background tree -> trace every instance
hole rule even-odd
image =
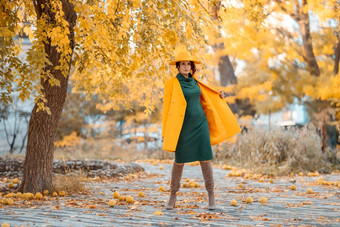
[[[19,153],[22,152],[26,144],[27,134],[26,128],[28,127],[28,123],[30,116],[30,112],[25,111],[22,107],[22,103],[18,99],[17,97],[13,99],[13,103],[4,105],[4,111],[0,111],[0,122],[2,122],[4,133],[5,131],[6,140],[9,147],[9,153],[12,154],[19,149]]]
[[[100,103],[99,99],[95,95],[89,100],[85,99],[84,95],[77,93],[68,92],[62,114],[57,129],[55,140],[62,140],[63,136],[68,135],[74,132],[79,136],[84,138],[91,133],[89,133],[87,128],[88,124],[99,121],[101,117],[106,116],[103,112],[96,108],[96,105]]]
[[[219,14],[224,35],[215,41],[225,44],[223,49],[216,51],[215,59],[226,54],[244,62],[244,69],[238,77],[238,86],[233,86],[238,98],[251,97],[251,103],[256,106],[257,112],[267,114],[278,110],[297,99],[308,107],[311,118],[323,109],[329,107],[336,110],[336,115],[339,122],[339,82],[340,76],[337,70],[339,63],[338,59],[339,9],[339,1],[327,1],[313,0],[297,1],[293,0],[281,1],[271,1],[263,0],[253,1],[243,0],[228,4],[222,3]]]

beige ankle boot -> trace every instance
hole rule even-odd
[[[170,190],[170,197],[166,208],[167,210],[171,210],[174,208],[176,200],[176,194],[179,190],[180,186],[180,182],[182,175],[184,164],[178,164],[174,162],[172,169],[171,183]]]
[[[200,165],[202,170],[203,176],[205,182],[205,186],[208,193],[209,201],[209,210],[213,210],[217,209],[216,206],[214,194],[214,182],[212,165],[210,161],[200,161]]]

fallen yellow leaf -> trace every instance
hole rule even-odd
[[[36,199],[40,199],[39,200],[43,198],[43,195],[39,192],[37,192],[35,196]]]
[[[108,203],[109,208],[110,207],[114,207],[117,203],[116,200],[110,200]]]
[[[134,202],[134,198],[132,196],[128,195],[127,197],[126,195],[126,201],[129,203],[133,203]]]
[[[14,184],[19,182],[18,178],[16,178],[12,180],[13,185]]]
[[[267,198],[265,197],[261,197],[260,200],[261,203],[263,204],[267,203]]]
[[[119,192],[115,191],[113,194],[113,198],[119,199],[120,197],[120,196]]]
[[[163,212],[159,211],[155,211],[154,214],[157,215],[163,215]]]

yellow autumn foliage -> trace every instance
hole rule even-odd
[[[74,130],[70,135],[63,136],[63,139],[59,141],[55,141],[54,143],[55,147],[73,147],[78,145],[81,139]]]
[[[45,54],[44,43],[50,41],[57,49],[61,56],[59,64],[53,67],[65,76],[69,76],[74,87],[72,92],[83,92],[88,98],[95,94],[102,101],[97,107],[104,111],[116,110],[123,108],[129,109],[136,103],[145,107],[145,113],[149,114],[162,103],[164,81],[177,73],[177,68],[168,66],[168,62],[174,58],[176,47],[183,45],[195,56],[199,57],[203,64],[198,66],[197,76],[217,86],[216,71],[221,57],[229,55],[239,83],[222,89],[233,94],[224,100],[232,104],[238,99],[249,99],[259,114],[278,111],[291,102],[296,97],[330,101],[334,107],[339,105],[340,76],[333,73],[334,65],[335,46],[338,40],[336,33],[338,27],[330,25],[329,20],[338,20],[338,1],[309,0],[304,2],[290,1],[243,0],[242,4],[232,1],[191,0],[187,1],[147,1],[127,0],[89,1],[71,0],[77,15],[75,30],[75,50],[70,49],[69,30],[68,23],[64,17],[62,1],[51,1],[50,10],[55,14],[54,23],[49,23],[50,18],[37,18],[33,4],[29,1],[3,1],[4,11],[0,18],[3,55],[3,62],[0,66],[3,75],[0,82],[2,103],[12,103],[11,93],[18,92],[22,102],[33,95],[38,109],[50,112],[41,84],[35,81],[46,81],[52,86],[60,86],[60,83],[46,67],[52,64]],[[311,30],[313,52],[321,75],[313,76],[306,60],[304,45],[301,44],[301,30],[293,28],[300,22],[296,13],[316,15],[321,28],[315,28]],[[23,60],[18,56],[24,48],[21,39],[17,40],[18,34],[23,31],[29,38],[32,44]],[[56,146],[74,146],[80,139],[72,134],[55,143]],[[72,52],[74,71],[69,75],[69,64]],[[12,65],[13,69],[9,70],[7,65]],[[143,120],[143,116],[138,116],[138,120]],[[337,109],[338,121],[340,115]]]

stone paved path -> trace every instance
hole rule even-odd
[[[23,226],[127,226],[134,225],[142,226],[146,225],[157,226],[165,225],[176,226],[225,226],[248,225],[272,226],[285,225],[307,225],[340,226],[340,189],[335,186],[316,185],[315,181],[321,177],[328,181],[340,181],[340,173],[313,177],[290,177],[276,178],[273,183],[264,182],[236,177],[228,177],[229,170],[214,168],[216,198],[219,211],[207,211],[207,198],[200,166],[185,165],[183,174],[182,183],[188,178],[201,185],[197,188],[181,188],[178,197],[177,208],[171,211],[164,210],[167,201],[171,168],[171,164],[163,164],[155,165],[148,163],[139,163],[151,177],[132,178],[116,182],[109,181],[105,182],[91,182],[94,191],[93,195],[80,195],[46,201],[41,205],[33,202],[26,206],[1,206],[0,213],[0,223],[8,222],[12,227],[16,225]],[[116,190],[122,195],[132,195],[137,203],[129,205],[123,203],[112,208],[107,206],[107,201],[113,198],[111,193]],[[89,204],[93,203],[93,207],[83,206],[77,206],[77,201],[80,204],[85,201]],[[245,202],[248,196],[252,196],[254,200],[250,205]],[[265,197],[269,200],[264,205],[259,202],[261,197]],[[236,199],[238,203],[236,207],[229,204],[232,199]],[[142,190],[146,196],[141,198],[136,195]],[[297,186],[297,190],[293,191],[289,188],[293,183]],[[162,192],[157,189],[163,185],[167,191]],[[313,189],[314,194],[307,194],[307,188]],[[154,211],[161,211],[164,215],[155,215]],[[160,165],[165,168],[160,170]],[[244,187],[239,187],[240,182]]]

